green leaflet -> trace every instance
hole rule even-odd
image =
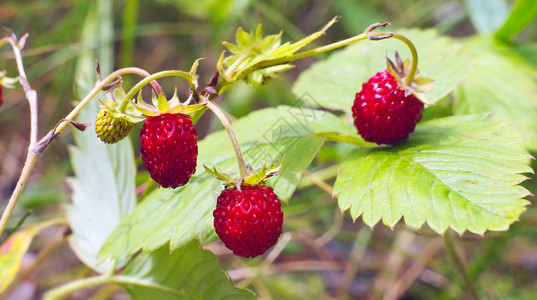
[[[467,230],[481,235],[487,230],[507,230],[510,224],[516,221],[529,202],[521,198],[531,194],[524,188],[517,185],[527,178],[520,174],[533,172],[527,163],[530,156],[520,150],[516,139],[507,137],[501,133],[505,125],[498,123],[492,124],[483,114],[451,117],[430,121],[419,125],[408,141],[394,147],[384,147],[362,148],[355,150],[340,166],[334,188],[334,194],[338,196],[338,202],[342,211],[349,209],[354,220],[360,216],[368,226],[374,226],[380,219],[387,226],[392,227],[403,217],[406,224],[417,229],[425,222],[435,231],[441,234],[450,227],[461,234]]]
[[[518,65],[512,60],[491,51],[487,40],[481,42],[477,40],[475,45],[470,45],[475,55],[470,62],[471,68],[465,80],[460,86],[455,95],[457,100],[454,104],[453,109],[454,113],[461,114],[492,112],[493,120],[507,122],[517,125],[509,128],[511,136],[518,136],[529,141],[525,146],[533,150],[537,149],[537,96],[535,92],[537,85],[533,77],[524,66]]]
[[[537,2],[533,0],[517,0],[512,10],[504,24],[499,28],[495,35],[496,38],[507,41],[513,38],[517,34],[529,25],[534,20],[537,15]]]
[[[125,253],[132,254],[141,249],[145,252],[156,250],[169,241],[172,250],[187,244],[193,239],[199,239],[203,244],[217,239],[214,233],[212,212],[215,207],[217,198],[223,185],[204,170],[203,163],[209,167],[215,166],[221,171],[228,173],[239,173],[232,145],[225,131],[220,131],[210,135],[199,143],[199,151],[197,172],[186,186],[174,190],[168,189],[159,189],[151,194],[116,228],[100,251],[100,258],[117,257]],[[269,108],[256,111],[232,124],[247,164],[251,164],[254,170],[260,170],[265,163],[270,164],[281,160],[285,152],[285,162],[279,175],[269,179],[266,183],[271,186],[282,201],[287,201],[294,191],[303,171],[311,162],[324,142],[323,138],[315,136],[322,132],[342,132],[350,136],[354,132],[345,122],[330,113],[301,107],[280,106],[276,108]]]
[[[133,260],[120,276],[115,276],[113,281],[122,286],[135,299],[149,299],[156,300],[163,299],[167,300],[172,299],[256,299],[255,295],[247,290],[235,289],[226,274],[221,268],[218,258],[212,252],[202,249],[197,241],[192,241],[171,253],[167,245],[149,254],[139,256]]]

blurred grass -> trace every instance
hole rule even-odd
[[[283,41],[296,40],[318,29],[335,14],[343,17],[320,42],[333,41],[361,33],[370,23],[390,21],[394,28],[410,27],[435,27],[441,33],[459,37],[470,37],[476,33],[469,16],[476,13],[465,1],[419,0],[336,0],[332,1],[280,0],[262,1],[240,0],[154,0],[148,1],[124,0],[114,2],[114,49],[116,65],[107,68],[118,68],[134,65],[152,72],[174,68],[188,69],[195,58],[204,57],[199,70],[201,84],[205,84],[215,71],[214,66],[223,48],[221,40],[234,41],[235,29],[240,26],[251,31],[261,22],[266,35],[284,30]],[[85,0],[29,1],[3,0],[0,4],[0,26],[10,28],[19,35],[28,32],[30,36],[24,53],[28,76],[32,85],[39,93],[40,117],[40,136],[44,135],[57,121],[68,113],[75,98],[73,89],[74,59],[84,46],[77,43],[84,19],[91,3]],[[358,232],[367,228],[360,222],[353,224],[348,216],[343,217],[341,227],[325,245],[316,245],[314,241],[332,228],[337,228],[337,205],[333,198],[304,179],[291,203],[284,207],[286,218],[286,232],[293,232],[293,240],[275,264],[309,259],[342,266],[338,271],[297,271],[263,276],[251,288],[262,294],[270,293],[275,299],[326,298],[335,296],[339,288],[338,280],[348,262],[351,249]],[[514,224],[508,233],[488,233],[489,240],[471,236],[459,244],[464,252],[470,275],[485,299],[527,299],[537,297],[537,245],[536,240],[537,212],[530,206],[520,222]],[[38,209],[36,216],[58,215],[57,203],[66,201],[69,192],[64,186],[64,177],[72,173],[67,163],[66,145],[72,142],[69,135],[64,135],[47,151],[34,172],[17,215],[22,216],[26,208]],[[20,89],[4,91],[6,102],[0,111],[0,198],[7,199],[16,180],[24,157],[28,134],[27,105]],[[222,106],[236,118],[262,107],[294,103],[295,97],[290,93],[291,81],[317,58],[297,62],[297,67],[258,91],[239,84],[222,98]],[[395,233],[379,224],[373,233],[347,294],[349,298],[372,296],[374,280],[388,280],[382,271],[390,268],[385,258],[392,254],[392,246],[398,231],[407,229],[398,226]],[[451,299],[464,298],[464,288],[444,254],[440,251],[426,267],[424,271],[403,295],[404,299]],[[505,46],[504,52],[537,69],[537,30],[534,19],[524,30]],[[331,184],[335,174],[334,161],[346,155],[348,147],[328,143],[310,169]],[[419,258],[427,244],[435,238],[425,228],[401,254],[407,267]],[[7,69],[9,76],[15,76],[15,65],[7,48],[0,49],[0,69]],[[198,132],[202,135],[218,127],[209,116],[200,120]],[[163,86],[170,94],[176,82],[164,80]],[[524,184],[535,193],[537,186],[534,179]],[[224,256],[227,268],[234,265]],[[133,82],[139,78],[128,77],[125,82]],[[405,270],[396,270],[395,279]],[[136,142],[136,132],[131,138]]]

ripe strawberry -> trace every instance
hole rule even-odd
[[[141,152],[143,161],[153,180],[165,188],[169,187],[176,188],[186,184],[196,169],[198,149],[197,144],[197,132],[189,116],[181,113],[165,113],[155,116],[148,116],[144,123],[143,127],[140,134],[141,140]]]
[[[412,94],[405,95],[405,90],[399,87],[397,80],[390,71],[386,70],[376,74],[362,85],[362,90],[356,94],[355,100],[352,108],[354,124],[357,129],[359,134],[367,141],[379,144],[395,144],[408,138],[409,134],[413,132],[416,125],[421,119],[424,104]]]
[[[116,143],[124,138],[129,134],[132,129],[132,125],[129,121],[124,118],[119,118],[114,116],[107,108],[103,107],[99,112],[96,118],[95,123],[95,130],[99,138],[104,142],[110,144]]]
[[[243,184],[239,190],[236,186],[225,188],[217,199],[217,206],[213,213],[215,230],[228,249],[232,250],[234,254],[247,258],[259,256],[264,253],[268,249],[274,246],[282,232],[283,214],[280,201],[271,187],[260,184],[254,186]]]

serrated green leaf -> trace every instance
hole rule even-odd
[[[95,271],[102,273],[108,272],[113,266],[110,261],[102,262],[97,258],[97,254],[106,239],[123,217],[130,213],[136,204],[135,187],[135,167],[133,150],[129,139],[125,139],[114,145],[106,145],[97,138],[94,130],[87,130],[83,132],[73,131],[76,145],[68,149],[75,176],[68,181],[73,190],[72,203],[66,207],[66,213],[73,233],[68,240],[78,258]],[[82,44],[93,45],[89,49],[98,48],[97,45],[108,45],[99,56],[103,72],[108,73],[112,66],[110,62],[111,52],[107,38],[114,38],[101,36],[102,40],[97,39],[96,32],[111,31],[111,8],[106,1],[100,1],[98,5],[100,12],[93,10],[89,13],[82,37]],[[86,95],[94,85],[96,78],[94,69],[95,59],[95,53],[90,50],[82,52],[77,64],[76,79],[80,99]],[[98,110],[98,103],[95,99],[87,105],[80,113],[77,120],[82,122],[93,123]],[[127,260],[120,259],[114,267],[121,268]],[[101,99],[106,96],[101,94]]]
[[[454,105],[453,111],[458,114],[466,114],[486,112],[491,112],[494,120],[512,123],[516,125],[509,128],[511,135],[516,135],[527,140],[526,146],[531,149],[537,149],[537,93],[537,84],[531,74],[525,71],[524,67],[516,64],[507,58],[490,51],[484,52],[478,45],[475,50],[475,54],[470,63],[471,69],[468,73],[465,80],[457,91],[457,100]]]
[[[169,241],[171,249],[180,247],[195,239],[205,243],[215,240],[212,212],[216,205],[216,200],[224,185],[204,170],[203,165],[214,166],[223,172],[233,174],[238,172],[237,163],[232,145],[225,131],[220,131],[210,135],[200,142],[197,171],[186,186],[174,190],[160,189],[148,196],[116,229],[102,248],[100,258],[116,257],[124,253],[132,254],[141,249],[145,252],[156,250]],[[303,171],[311,162],[325,140],[314,135],[321,132],[343,132],[350,135],[354,132],[345,122],[333,115],[326,112],[299,107],[279,106],[281,107],[258,110],[232,124],[243,153],[246,163],[252,165],[254,170],[260,170],[264,165],[280,161],[285,152],[285,162],[279,175],[268,179],[267,184],[273,187],[280,200],[287,201],[294,191]]]
[[[202,249],[197,241],[192,241],[186,245],[170,253],[169,247],[165,246],[147,255],[139,256],[129,264],[121,276],[116,276],[114,281],[118,283],[135,299],[169,300],[174,299],[256,299],[255,295],[247,290],[234,288],[226,273],[222,270],[217,256],[207,250]]]
[[[509,40],[511,39],[533,21],[534,21],[537,16],[537,1],[533,0],[517,0],[515,5],[504,24],[498,30],[495,35],[495,37],[504,40]]]
[[[355,98],[355,94],[361,90],[362,84],[375,74],[386,69],[385,52],[389,54],[398,51],[403,58],[409,58],[410,54],[406,46],[398,40],[384,40],[380,41],[361,41],[331,55],[328,59],[315,63],[306,71],[301,74],[293,86],[293,93],[298,96],[307,93],[311,94],[321,106],[334,109],[338,109],[349,112]],[[434,103],[448,95],[463,79],[468,69],[469,55],[464,54],[459,43],[449,38],[438,36],[435,30],[415,30],[393,30],[411,39],[417,49],[419,58],[418,67],[421,74],[426,77],[434,79],[434,88],[426,93],[430,103]]]
[[[380,219],[387,226],[392,227],[403,217],[406,224],[418,230],[425,222],[435,231],[442,234],[450,227],[462,235],[467,230],[481,235],[487,230],[507,230],[510,224],[516,221],[529,202],[521,198],[531,194],[518,184],[527,178],[520,173],[530,173],[534,171],[527,165],[530,156],[521,150],[516,144],[518,140],[503,135],[504,124],[492,123],[482,115],[467,115],[433,120],[419,125],[409,139],[402,144],[394,147],[377,147],[356,149],[340,166],[334,188],[334,194],[338,196],[338,203],[342,211],[349,209],[354,220],[360,216],[367,225],[374,226]]]

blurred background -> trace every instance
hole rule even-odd
[[[516,1],[496,0],[451,1],[429,0],[335,0],[331,1],[277,0],[268,1],[234,0],[120,0],[112,2],[114,33],[101,32],[96,35],[113,34],[114,65],[105,67],[115,69],[135,65],[151,73],[168,69],[188,70],[195,59],[203,57],[199,70],[201,86],[205,85],[215,71],[215,64],[223,48],[222,41],[234,42],[236,27],[253,30],[262,22],[265,35],[283,31],[282,41],[295,41],[319,29],[336,14],[343,18],[315,43],[322,44],[357,35],[374,22],[390,22],[394,29],[407,27],[434,28],[441,34],[464,39],[478,35],[489,35],[506,18]],[[380,224],[373,231],[358,220],[354,224],[347,213],[342,216],[330,194],[317,187],[306,175],[289,205],[285,207],[286,229],[293,236],[275,262],[268,260],[252,273],[250,267],[258,266],[262,260],[242,260],[229,255],[217,244],[208,247],[221,256],[224,267],[237,285],[251,289],[264,299],[378,299],[465,299],[464,287],[443,250],[443,240],[425,230],[419,233],[400,225],[393,231]],[[93,2],[81,0],[55,0],[33,1],[1,0],[0,5],[0,26],[9,28],[18,35],[30,33],[23,55],[28,78],[39,95],[39,135],[42,136],[70,111],[76,98],[74,76],[77,55],[86,47],[78,43],[83,29],[83,22]],[[485,299],[537,299],[537,231],[535,227],[537,214],[532,206],[508,233],[489,233],[486,239],[466,233],[459,245],[472,279]],[[69,190],[64,179],[72,174],[67,151],[72,138],[64,133],[45,153],[33,173],[19,203],[14,219],[18,219],[29,210],[34,211],[27,222],[37,222],[63,213],[61,205],[69,201]],[[25,158],[29,132],[28,106],[21,89],[4,89],[4,102],[0,110],[0,207],[4,206],[17,180]],[[236,119],[262,107],[294,103],[297,97],[291,93],[292,83],[304,69],[328,54],[297,61],[295,68],[258,90],[240,84],[228,92],[219,103]],[[90,273],[64,245],[28,281],[37,292],[37,300],[42,292],[75,276],[84,276]],[[534,20],[507,45],[507,54],[515,55],[537,70],[537,27]],[[314,175],[332,185],[336,168],[334,159],[347,153],[345,146],[333,144],[323,148],[310,171],[322,170]],[[16,67],[9,47],[0,48],[0,70],[7,70],[9,76],[16,76]],[[219,126],[208,116],[204,116],[197,125],[200,139]],[[31,246],[32,253],[37,253],[47,242],[47,234],[42,234]],[[72,299],[87,299],[100,291],[95,289],[74,294]],[[103,295],[112,299],[127,299],[128,295],[117,289]],[[163,89],[171,96],[176,80],[162,80]],[[143,182],[148,176],[142,172],[138,182]],[[133,133],[132,138],[136,148],[137,135]],[[125,81],[137,79],[129,76]]]

